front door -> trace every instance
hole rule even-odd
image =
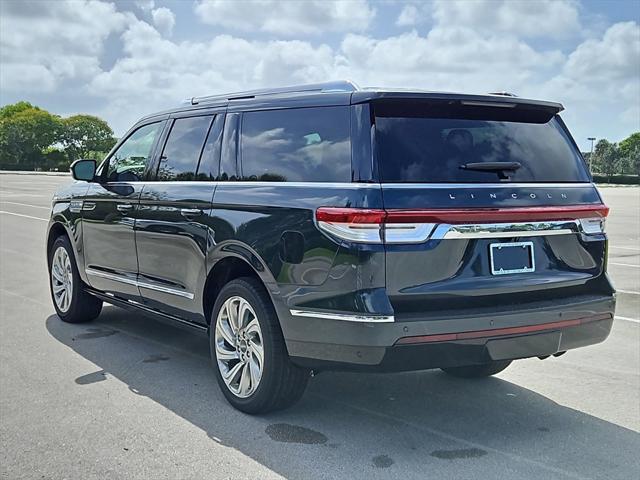
[[[82,207],[83,236],[85,267],[88,281],[93,288],[116,295],[121,298],[139,300],[140,294],[137,285],[138,264],[134,234],[135,215],[143,185],[144,174],[165,122],[161,121],[140,126],[130,134],[104,163],[99,174],[99,182],[91,183]]]
[[[158,165],[155,180],[147,182],[141,194],[136,216],[136,238],[139,270],[138,283],[143,301],[148,307],[159,310],[192,322],[204,323],[202,291],[206,278],[206,254],[214,239],[210,215],[219,165],[221,139],[224,114],[208,113],[174,118]]]

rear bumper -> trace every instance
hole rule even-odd
[[[419,321],[362,323],[306,318],[306,339],[287,338],[287,346],[293,361],[302,366],[319,369],[393,371],[416,370],[486,363],[490,361],[545,356],[605,341],[611,330],[615,306],[615,296],[606,296],[558,306],[482,316],[442,317]]]

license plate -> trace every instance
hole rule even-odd
[[[510,243],[496,243],[490,244],[490,254],[491,274],[496,275],[526,273],[535,271],[535,264],[533,242],[512,242]]]

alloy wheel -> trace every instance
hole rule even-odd
[[[215,327],[215,350],[218,368],[227,387],[236,397],[243,398],[251,396],[258,388],[264,369],[264,352],[261,328],[256,313],[247,300],[239,296],[232,296],[225,301],[218,314]]]
[[[64,313],[68,311],[71,305],[73,288],[73,275],[70,257],[64,247],[60,246],[56,250],[53,256],[51,267],[51,281],[54,300],[59,310]]]

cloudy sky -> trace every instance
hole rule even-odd
[[[49,0],[27,1],[0,0],[0,104],[26,99],[57,114],[89,113],[102,116],[120,136],[139,116],[175,105],[191,96],[273,86],[349,78],[364,86],[392,86],[479,93],[506,89],[521,96],[561,101],[567,109],[563,116],[583,150],[588,150],[587,136],[619,140],[640,128],[640,1],[566,0],[515,1],[474,0],[415,2],[356,0],[339,1],[293,1],[113,0]]]

